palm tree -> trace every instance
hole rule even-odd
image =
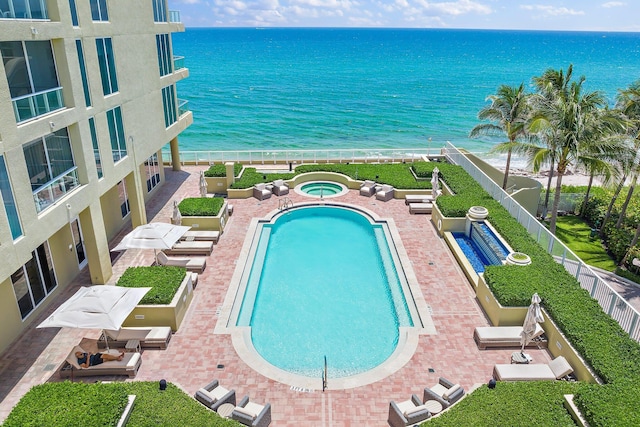
[[[489,95],[486,99],[492,103],[484,107],[479,112],[477,117],[481,120],[488,120],[492,122],[477,125],[470,131],[470,138],[475,138],[481,135],[488,135],[490,136],[505,135],[508,141],[497,144],[491,151],[507,153],[507,159],[502,187],[506,191],[512,153],[516,145],[518,140],[526,136],[526,123],[529,109],[527,99],[528,95],[525,93],[524,84],[520,84],[520,86],[516,87],[505,85],[501,85],[495,95]]]

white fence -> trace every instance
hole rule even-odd
[[[449,143],[442,151],[449,162],[462,166],[495,200],[501,203],[503,207],[527,229],[528,233],[572,275],[580,282],[582,288],[589,291],[590,295],[598,301],[603,310],[619,323],[622,328],[636,341],[640,341],[639,312],[614,290],[602,278],[545,228],[536,218],[532,216],[495,183],[453,145]]]

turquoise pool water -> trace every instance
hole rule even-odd
[[[238,326],[251,326],[251,337],[254,348],[266,361],[279,368],[299,375],[320,378],[325,355],[327,358],[329,378],[341,378],[370,370],[385,361],[394,351],[398,343],[400,326],[413,326],[391,250],[387,241],[384,225],[371,223],[364,215],[350,209],[322,206],[296,208],[282,215],[272,224],[263,224],[237,323]]]
[[[317,196],[326,196],[335,195],[343,191],[343,187],[338,184],[329,182],[313,182],[306,184],[301,185],[301,191],[307,194]]]

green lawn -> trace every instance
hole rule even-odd
[[[612,272],[616,270],[616,264],[613,259],[609,256],[598,237],[594,238],[590,237],[591,229],[580,217],[574,216],[558,216],[556,226],[556,236],[564,243],[579,257],[587,264]]]

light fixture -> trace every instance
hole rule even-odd
[[[52,131],[55,126],[55,123],[52,121],[50,121],[49,123],[50,129],[51,127]]]

